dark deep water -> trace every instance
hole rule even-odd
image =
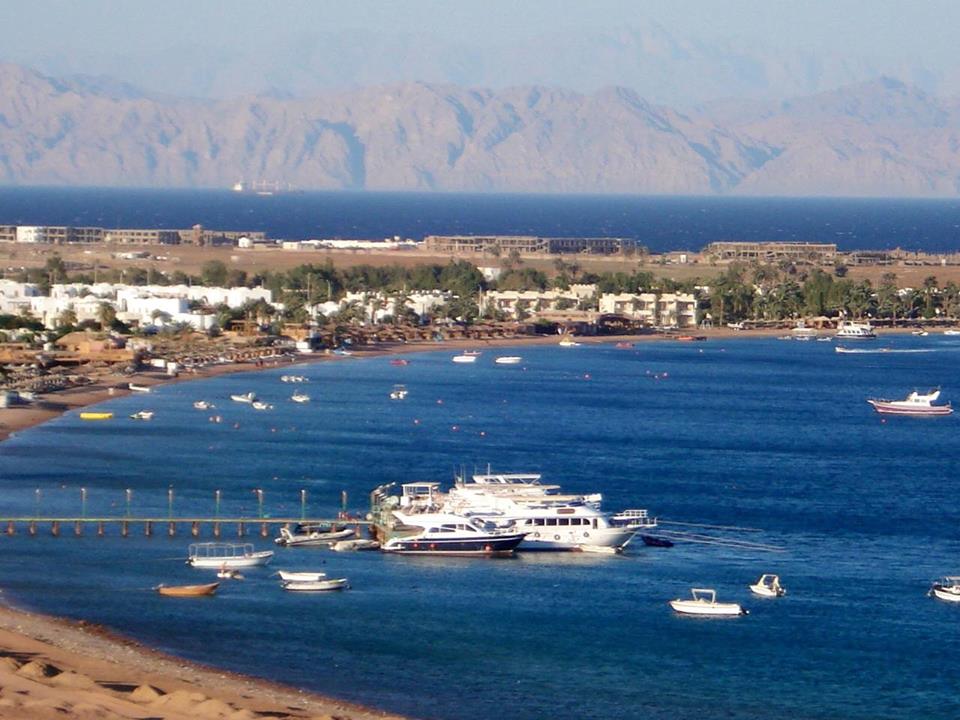
[[[0,224],[96,226],[100,227],[187,228],[198,223],[211,228],[268,232],[269,237],[296,239],[323,238],[380,239],[397,235],[418,240],[429,234],[531,234],[545,236],[632,237],[656,252],[679,249],[697,251],[710,242],[723,240],[835,242],[843,249],[889,249],[897,247],[934,252],[956,251],[960,246],[960,200],[820,199],[456,194],[316,192],[261,196],[221,191],[28,188],[1,188],[0,193]]]

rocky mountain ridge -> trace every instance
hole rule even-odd
[[[691,194],[804,195],[952,197],[960,193],[960,114],[957,102],[934,97],[889,77],[780,103],[714,103],[689,114],[649,102],[626,88],[610,88],[588,95],[549,87],[517,87],[500,91],[418,83],[371,87],[299,100],[258,96],[218,101],[146,96],[102,78],[50,78],[16,65],[0,65],[0,183],[8,185],[63,185],[227,188],[239,180],[280,182],[304,189]]]

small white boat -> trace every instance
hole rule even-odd
[[[380,548],[380,543],[376,541],[367,539],[348,539],[337,541],[331,544],[330,549],[337,552],[358,551],[363,551],[376,550]]]
[[[252,407],[257,410],[273,410],[273,405],[260,400],[256,400],[252,402]]]
[[[220,570],[262,566],[268,564],[274,555],[273,551],[255,551],[253,545],[249,543],[239,544],[208,542],[191,544],[188,549],[188,556],[187,563],[193,567]]]
[[[464,352],[453,357],[452,360],[455,363],[474,363],[481,353],[478,351],[464,351]]]
[[[281,570],[277,573],[283,582],[315,582],[326,578],[328,576],[323,572],[298,572]]]
[[[318,545],[324,545],[355,536],[355,529],[328,525],[297,524],[292,530],[285,526],[280,528],[279,537],[275,538],[275,544],[288,547]]]
[[[294,402],[301,403],[305,403],[310,402],[311,398],[308,394],[304,393],[297,392],[292,395],[290,399]]]
[[[946,576],[933,583],[928,595],[944,601],[951,602],[960,603],[960,576]]]
[[[572,336],[563,336],[559,342],[559,346],[564,347],[573,347],[578,346],[581,344],[575,341]]]
[[[143,410],[128,416],[132,419],[139,420],[151,420],[154,416],[154,411],[149,411]]]
[[[349,588],[349,583],[347,578],[338,578],[336,579],[322,579],[314,581],[281,581],[281,587],[287,591],[311,592],[344,590]]]
[[[132,383],[128,383],[128,389],[133,392],[150,393],[152,389],[148,386]]]
[[[953,410],[950,404],[936,405],[932,404],[940,397],[940,389],[935,389],[923,394],[912,391],[905,400],[868,399],[867,401],[878,413],[887,414],[919,416],[939,416],[952,414]]]
[[[193,403],[193,408],[201,410],[206,410],[215,408],[215,405],[209,402],[200,400],[202,401],[197,401]]]
[[[930,335],[929,334],[929,332],[924,330],[915,330],[910,334],[917,336],[921,336],[921,337]]]
[[[237,570],[226,567],[222,567],[217,573],[217,577],[223,579],[243,580],[244,576]]]
[[[495,364],[506,365],[513,365],[521,363],[523,358],[520,356],[500,356],[495,359]]]
[[[393,400],[402,400],[406,398],[408,394],[407,388],[403,385],[395,385],[391,391],[389,397]]]
[[[672,609],[679,614],[707,616],[736,616],[749,614],[737,603],[717,603],[716,598],[716,593],[715,589],[699,588],[691,588],[692,599],[676,599],[668,602]]]
[[[778,576],[773,574],[763,574],[756,583],[749,586],[750,590],[757,595],[765,597],[781,597],[786,594],[786,590],[780,584]]]
[[[250,404],[254,403],[257,399],[256,393],[251,392],[243,394],[234,394],[230,395],[230,399],[236,402]]]
[[[297,383],[307,382],[307,378],[305,376],[293,375],[285,375],[280,377],[282,382]]]
[[[943,330],[943,334],[947,336],[955,336],[960,335],[960,330],[953,329]]]

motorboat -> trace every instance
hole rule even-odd
[[[402,400],[406,398],[408,394],[407,388],[403,385],[394,385],[394,386],[389,395],[390,399],[395,400]]]
[[[202,401],[195,401],[192,408],[200,410],[206,410],[215,408],[215,405],[209,402],[201,400]]]
[[[932,585],[928,595],[935,598],[949,602],[960,602],[960,576],[947,576],[937,580]]]
[[[217,573],[217,577],[223,579],[243,580],[244,577],[239,570],[226,567],[221,567]]]
[[[349,589],[349,583],[347,578],[322,578],[324,579],[300,581],[281,581],[281,586],[283,590],[288,591],[311,592],[326,591],[333,591]]]
[[[630,349],[634,348],[633,343],[627,342],[617,342],[614,347],[617,349]]]
[[[559,346],[564,347],[573,347],[581,345],[579,342],[575,341],[571,335],[563,335],[559,341]]]
[[[954,329],[943,330],[943,334],[947,336],[955,336],[960,335],[960,330]]]
[[[374,540],[360,538],[355,539],[349,539],[337,541],[330,545],[330,549],[337,552],[360,551],[365,551],[376,550],[380,548],[380,543]]]
[[[791,331],[792,337],[796,339],[809,339],[816,338],[820,335],[816,328],[807,327],[804,321],[801,319]]]
[[[458,355],[456,355],[451,359],[455,363],[474,363],[481,354],[479,351],[465,351]]]
[[[781,597],[786,594],[786,590],[780,585],[779,576],[772,574],[764,574],[753,584],[749,585],[749,588],[754,594],[765,597]]]
[[[839,323],[834,337],[850,340],[861,339],[871,339],[877,337],[873,326],[869,323],[861,323],[849,321]]]
[[[291,397],[291,401],[299,403],[305,403],[310,402],[311,398],[308,394],[299,392],[295,392]]]
[[[887,414],[919,416],[939,416],[952,414],[953,410],[950,404],[936,405],[932,404],[940,397],[940,389],[935,389],[923,394],[913,391],[903,400],[870,399],[866,400],[878,413]]]
[[[128,383],[128,389],[133,392],[148,393],[152,392],[149,386],[132,383]]]
[[[280,527],[279,537],[275,538],[275,543],[282,546],[292,547],[297,546],[324,545],[355,536],[355,530],[351,528],[344,528],[336,525],[299,523],[292,530],[288,526]]]
[[[169,586],[161,584],[155,587],[155,591],[164,596],[177,597],[188,597],[213,596],[221,583],[208,583],[210,584],[191,585]]]
[[[313,582],[318,581],[327,577],[326,573],[322,572],[285,571],[281,569],[278,574],[283,582]]]
[[[273,410],[273,405],[263,401],[255,400],[251,404],[254,409],[263,411],[264,410]]]
[[[749,612],[743,608],[737,603],[717,603],[716,598],[716,590],[706,588],[691,588],[691,599],[676,599],[668,602],[672,609],[679,614],[705,616],[736,616],[745,615]]]
[[[139,420],[151,420],[154,416],[155,412],[151,411],[142,410],[137,412],[130,415],[130,419]]]
[[[390,360],[390,364],[394,366],[405,366],[409,365],[409,360],[402,358],[395,358]]]
[[[109,420],[113,418],[113,412],[94,412],[81,412],[79,416],[82,420],[93,421]]]
[[[293,375],[284,375],[280,378],[282,382],[293,383],[301,383],[309,381],[305,376]]]
[[[924,337],[929,335],[929,332],[925,330],[915,330],[910,333],[913,334],[911,335]]]
[[[514,365],[522,363],[522,356],[500,356],[495,359],[495,364],[504,365]]]
[[[264,566],[269,563],[274,555],[273,551],[255,551],[254,546],[249,543],[238,544],[209,542],[192,544],[189,546],[187,563],[193,567],[221,570],[225,568],[231,569]]]
[[[472,556],[511,556],[522,541],[526,533],[509,528],[501,528],[481,517],[467,517],[447,512],[406,513],[397,509],[393,514],[404,530],[414,530],[408,534],[394,536],[381,545],[381,551],[414,555]]]
[[[244,394],[234,394],[230,395],[230,399],[236,402],[250,404],[254,403],[257,399],[257,395],[253,392],[249,392]]]

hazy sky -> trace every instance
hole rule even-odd
[[[871,62],[881,67],[910,63],[932,73],[955,74],[960,63],[956,32],[960,25],[960,3],[956,0],[512,0],[165,0],[8,0],[0,5],[0,23],[5,30],[0,59],[26,64],[45,72],[108,74],[170,92],[186,82],[185,70],[176,63],[189,61],[199,74],[214,62],[221,73],[229,71],[232,58],[260,54],[266,64],[306,37],[359,31],[356,53],[376,54],[376,37],[387,40],[404,35],[436,38],[452,47],[461,42],[480,52],[540,36],[581,34],[590,31],[614,33],[626,28],[657,23],[671,35],[685,41],[730,42],[742,47],[762,46],[772,53],[798,51]],[[522,59],[506,80],[524,83]],[[377,68],[367,69],[362,81],[377,80]],[[271,72],[282,74],[282,65]]]

